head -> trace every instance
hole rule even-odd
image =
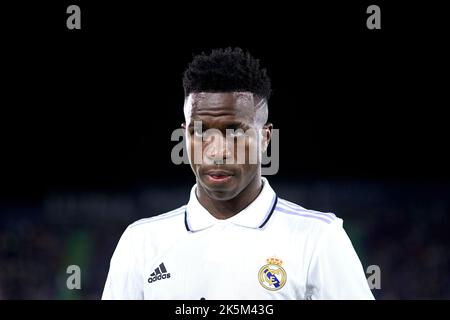
[[[238,48],[234,49],[229,48],[213,50],[210,54],[196,55],[185,71],[183,81],[185,93],[185,101],[184,108],[185,122],[182,126],[186,131],[186,139],[189,152],[189,158],[192,169],[196,177],[198,187],[203,189],[210,198],[218,200],[231,200],[246,190],[253,183],[261,181],[261,155],[267,148],[271,135],[272,125],[267,123],[268,113],[267,103],[271,90],[271,85],[265,69],[261,69],[258,60]]]

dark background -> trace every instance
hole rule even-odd
[[[185,203],[194,180],[189,166],[171,164],[170,151],[176,143],[169,140],[171,133],[183,120],[182,106],[183,102],[182,74],[193,55],[218,47],[239,46],[250,51],[267,68],[273,84],[273,96],[269,102],[270,120],[280,131],[280,169],[277,175],[268,178],[281,196],[309,208],[336,212],[342,218],[365,267],[376,263],[382,270],[382,290],[373,290],[378,299],[450,298],[448,221],[450,181],[447,150],[448,66],[447,32],[442,8],[431,3],[339,2],[317,2],[313,4],[212,2],[152,4],[121,2],[57,1],[10,4],[2,7],[2,91],[0,153],[0,268],[0,298],[39,299],[72,298],[95,299],[100,296],[111,254],[123,229],[136,219],[162,213]],[[83,272],[83,289],[78,292],[65,290],[65,268],[70,264],[81,265]],[[68,30],[66,9],[72,3],[81,7],[82,30]],[[372,3],[381,7],[382,30],[368,30],[366,9]]]

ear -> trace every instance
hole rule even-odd
[[[267,123],[263,126],[262,131],[262,152],[266,152],[267,149],[271,139],[272,134],[273,124],[271,123]]]

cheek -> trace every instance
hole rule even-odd
[[[191,164],[193,167],[197,165],[194,163],[194,159],[195,141],[192,137],[191,135],[187,135],[186,142],[186,144],[187,152],[190,164]]]
[[[243,170],[247,171],[253,169],[250,167],[259,165],[260,161],[259,162],[260,157],[258,155],[260,149],[258,146],[258,139],[254,137],[245,137],[245,139],[240,139],[242,138],[237,139],[234,143],[234,156],[235,164],[242,166]]]
[[[192,167],[198,167],[203,164],[207,164],[207,160],[205,160],[205,150],[207,150],[207,142],[203,141],[204,140],[200,137],[195,137],[194,135],[190,135],[187,139],[186,142],[187,150],[190,163]]]
[[[258,139],[259,138],[252,136],[245,138],[245,148],[246,162],[244,162],[248,165],[254,165],[259,163],[259,144]]]

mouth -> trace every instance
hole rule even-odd
[[[222,183],[229,181],[233,176],[233,173],[229,172],[230,171],[218,170],[211,170],[206,173],[206,175],[211,182]]]

